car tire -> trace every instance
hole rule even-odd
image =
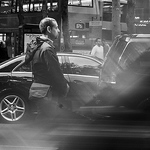
[[[25,99],[21,94],[17,94],[13,92],[10,93],[6,92],[5,94],[4,92],[0,98],[0,121],[7,123],[18,123],[18,122],[26,120],[26,119],[28,115],[28,106]]]
[[[143,114],[142,119],[145,120],[150,120],[150,99],[149,98],[145,100],[144,100],[139,104],[137,108],[138,108],[138,111],[139,109],[142,113]]]
[[[144,100],[138,105],[138,109],[142,110],[142,111],[150,113],[150,99],[149,98],[145,100]]]

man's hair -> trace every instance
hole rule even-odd
[[[100,39],[101,41],[101,38],[96,38],[95,41],[96,42]]]
[[[53,28],[54,24],[53,22],[56,21],[54,18],[51,18],[47,17],[45,18],[40,21],[39,28],[42,34],[45,34],[47,30],[47,26],[50,26],[51,30]]]

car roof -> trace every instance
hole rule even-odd
[[[57,55],[64,55],[68,56],[69,55],[76,56],[80,56],[92,58],[97,60],[98,61],[104,62],[103,61],[103,60],[94,56],[93,56],[89,54],[84,54],[72,52],[57,52]]]
[[[98,61],[98,62],[103,63],[103,60],[98,58],[91,55],[77,53],[71,52],[57,52],[57,55],[61,55],[70,56],[68,55],[75,56],[80,56],[84,57],[91,58]],[[20,55],[18,55],[5,61],[1,63],[0,62],[1,67],[2,65],[7,63],[8,61],[8,63],[14,61],[16,60],[14,59],[19,59],[19,60],[23,58],[21,57],[25,58],[25,53],[24,53]]]
[[[150,34],[122,34],[124,35],[119,35],[115,38],[123,39],[121,40],[129,41],[131,39],[137,39],[144,38],[142,39],[147,38],[149,39],[150,38]]]

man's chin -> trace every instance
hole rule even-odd
[[[57,36],[55,37],[54,38],[54,39],[58,39],[58,36]]]

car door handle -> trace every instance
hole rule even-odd
[[[79,80],[74,80],[73,82],[77,84],[82,84],[83,82]]]
[[[32,82],[32,78],[23,78],[21,79],[27,81]]]

